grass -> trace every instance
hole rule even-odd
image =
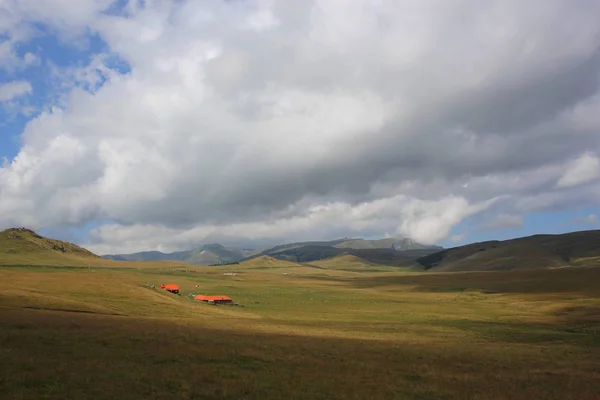
[[[598,242],[600,238],[600,230],[591,230],[552,235],[536,235],[503,241],[492,241],[470,244],[449,249],[422,257],[417,261],[426,269],[434,269],[438,271],[458,271],[536,269],[560,268],[572,266],[598,266]]]
[[[369,262],[353,255],[341,255],[335,257],[309,262],[310,265],[322,268],[350,271],[363,272],[399,272],[401,267],[380,265]]]
[[[597,399],[600,387],[600,268],[571,268],[547,270],[458,273],[422,273],[387,267],[362,266],[337,260],[315,267],[265,259],[237,265],[203,267],[165,263],[112,263],[82,268],[68,268],[60,266],[0,267],[0,381],[4,398],[19,399],[109,398],[132,399],[466,399]],[[227,294],[242,306],[214,306],[193,302],[188,294]],[[182,289],[180,297],[143,285],[176,282]]]

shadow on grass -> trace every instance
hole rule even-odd
[[[592,369],[599,351],[594,346],[578,349],[563,347],[560,334],[569,339],[570,334],[531,330],[508,324],[476,323],[465,321],[447,322],[451,327],[479,332],[500,343],[441,342],[436,340],[410,345],[391,341],[372,341],[258,333],[250,331],[231,331],[190,326],[165,321],[68,313],[0,309],[0,383],[7,398],[34,399],[109,399],[174,399],[368,399],[533,398],[556,399],[592,399],[600,390],[600,371]],[[535,347],[544,342],[553,342],[553,350],[545,352]]]
[[[570,342],[574,334],[508,324],[455,321],[440,324],[489,336],[491,342],[446,341],[434,340],[408,345],[402,342],[284,335],[202,328],[166,321],[69,313],[0,309],[0,383],[7,398],[34,399],[39,398],[118,399],[195,399],[390,399],[511,398],[592,399],[600,390],[600,372],[597,368],[597,342],[587,347],[573,347]],[[551,343],[553,351],[546,351],[540,344]]]
[[[600,347],[600,324],[584,323],[579,322],[565,323],[559,320],[555,320],[546,324],[538,324],[516,323],[489,321],[457,320],[431,322],[434,325],[463,330],[467,332],[474,333],[479,337],[494,342],[522,343],[526,344],[561,343],[567,343],[573,345],[587,347]]]
[[[413,275],[337,279],[332,277],[322,277],[318,279],[345,282],[357,288],[374,288],[393,285],[413,286],[415,291],[432,292],[455,292],[464,289],[476,290],[485,293],[506,293],[539,294],[569,293],[595,297],[600,296],[600,268],[593,268],[570,268],[516,271],[475,272],[453,273],[428,273]]]

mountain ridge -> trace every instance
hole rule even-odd
[[[122,261],[152,261],[165,260],[182,261],[200,265],[214,265],[245,261],[264,255],[283,260],[289,260],[291,253],[305,253],[312,251],[322,254],[318,258],[303,256],[298,257],[303,261],[311,261],[346,253],[361,253],[369,258],[370,253],[389,253],[420,250],[428,254],[433,250],[443,249],[439,246],[430,246],[421,244],[409,238],[388,238],[371,240],[359,238],[344,238],[327,241],[315,241],[295,242],[278,245],[267,249],[244,249],[224,246],[217,243],[206,244],[195,249],[168,253],[164,253],[157,251],[151,251],[126,254],[104,255],[103,258]],[[394,259],[388,254],[382,260]],[[399,257],[403,260],[407,257]],[[425,255],[419,252],[418,255]]]
[[[199,265],[206,265],[236,262],[251,254],[253,250],[226,247],[217,243],[211,243],[189,250],[166,253],[158,251],[149,251],[126,254],[103,255],[102,258],[121,261],[181,261]]]
[[[216,243],[207,244],[194,250],[166,254],[156,251],[137,253],[132,255],[98,256],[84,248],[68,242],[46,238],[27,228],[11,228],[0,232],[0,265],[96,265],[108,260],[131,261],[177,261],[207,265],[215,265],[248,261],[262,257],[297,263],[306,263],[346,255],[349,260],[355,257],[375,265],[402,266],[416,267],[424,271],[439,272],[472,271],[489,271],[571,267],[600,265],[600,230],[579,231],[560,234],[539,234],[502,241],[498,240],[478,242],[446,249],[435,246],[425,246],[403,238],[401,244],[389,238],[373,241],[346,238],[330,241],[299,242],[276,246],[264,251],[229,248]],[[414,247],[408,250],[397,250],[407,247]],[[376,248],[385,244],[388,248]]]

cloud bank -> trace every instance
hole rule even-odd
[[[56,73],[63,96],[56,103],[30,121],[22,132],[20,153],[0,168],[0,225],[62,226],[111,221],[93,231],[85,244],[97,252],[135,251],[156,248],[172,251],[209,238],[323,238],[335,235],[406,235],[429,244],[449,237],[453,226],[478,213],[492,212],[513,216],[528,212],[593,204],[599,200],[598,174],[600,39],[600,2],[490,0],[416,1],[241,1],[133,1],[67,0],[39,2],[31,0],[0,3],[11,19],[0,19],[0,27],[9,39],[1,45],[0,57],[19,65],[15,44],[35,38],[34,28],[40,24],[70,46],[84,46],[88,35],[97,35],[106,45],[102,53],[91,56],[88,65]]]

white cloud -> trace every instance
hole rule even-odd
[[[30,83],[26,81],[15,81],[7,83],[0,84],[0,102],[4,102],[9,101],[14,99],[31,93],[33,89]]]
[[[597,156],[589,153],[584,153],[580,157],[566,165],[564,173],[557,182],[556,187],[559,188],[566,188],[583,184],[597,179],[600,175],[600,162]]]
[[[452,227],[467,217],[478,213],[485,210],[497,200],[495,199],[476,205],[471,205],[463,198],[449,197],[435,201],[415,201],[402,207],[401,214],[401,222],[398,232],[410,237],[421,243],[428,244],[433,244],[448,237]]]
[[[431,243],[448,237],[453,226],[482,211],[510,215],[539,207],[565,207],[600,200],[596,185],[598,141],[593,129],[600,111],[598,76],[600,65],[600,27],[596,20],[600,3],[594,0],[575,5],[569,1],[431,1],[303,1],[204,2],[188,1],[127,2],[124,15],[104,13],[111,1],[9,1],[12,17],[3,28],[12,35],[6,53],[36,66],[34,57],[17,55],[14,44],[23,41],[32,21],[46,26],[67,45],[78,45],[89,31],[99,35],[108,46],[78,68],[56,69],[56,106],[26,124],[19,155],[0,169],[0,224],[60,225],[112,219],[116,224],[99,228],[90,244],[99,250],[177,248],[199,239],[221,235],[251,239],[300,237],[393,232]],[[111,68],[107,53],[128,62],[130,69],[125,75]],[[588,151],[572,163],[562,175],[562,165]],[[34,55],[51,61],[51,53]]]
[[[40,60],[36,55],[30,52],[28,52],[23,56],[23,60],[26,65],[30,66],[34,66],[39,65],[41,61]]]
[[[283,237],[293,240],[313,240],[373,233],[380,235],[384,230],[397,231],[395,236],[407,236],[423,243],[434,243],[447,235],[452,226],[466,216],[485,210],[491,203],[469,205],[464,199],[449,197],[434,201],[424,201],[400,195],[354,205],[343,202],[336,202],[310,207],[305,213],[286,218],[281,218],[266,222],[261,221],[223,225],[204,225],[196,228],[182,229],[160,227],[153,225],[106,225],[92,231],[92,240],[85,246],[100,254],[141,251],[150,248],[168,251],[187,249],[201,242],[218,241],[230,241],[243,237],[246,242],[263,243],[275,243]],[[404,223],[396,229],[398,218]]]

